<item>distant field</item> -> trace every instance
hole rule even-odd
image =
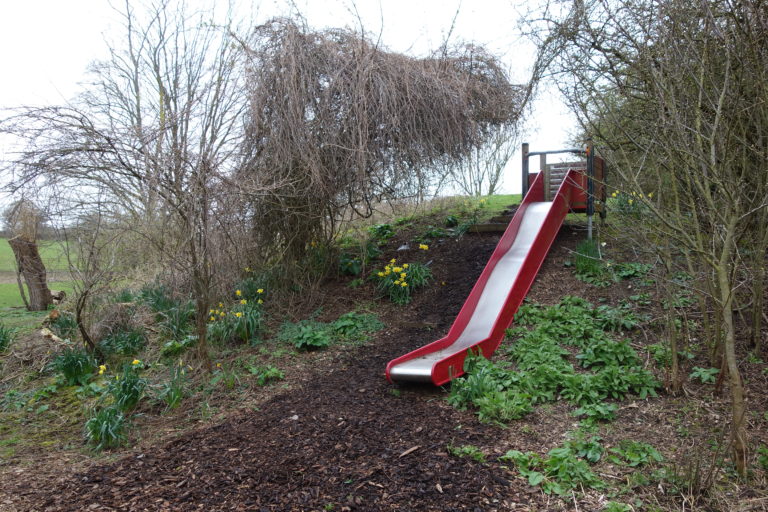
[[[66,256],[64,251],[65,247],[64,242],[56,241],[39,241],[38,245],[41,257],[48,270],[55,271],[68,270],[68,265]],[[11,272],[15,271],[15,265],[14,256],[10,246],[7,242],[7,238],[0,238],[0,272],[5,271]]]
[[[0,285],[0,323],[10,327],[19,328],[28,328],[39,323],[39,319],[46,313],[26,311],[15,280],[15,263],[13,253],[5,238],[0,238],[0,273],[4,276]],[[54,241],[40,241],[39,246],[42,259],[48,270],[60,273],[69,269],[62,242]],[[68,294],[72,293],[72,282],[48,282],[50,290],[65,290]]]

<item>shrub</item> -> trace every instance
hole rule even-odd
[[[3,324],[0,324],[0,352],[4,352],[9,347],[13,340],[15,333],[14,329],[9,328]]]
[[[123,413],[118,407],[112,406],[108,406],[97,411],[85,422],[85,438],[90,444],[94,445],[97,450],[109,449],[121,446],[125,442],[126,438],[125,431],[127,426],[127,422]]]
[[[52,364],[55,370],[62,374],[66,385],[85,385],[97,369],[97,364],[92,355],[82,348],[73,347],[71,348],[65,348],[54,360]]]

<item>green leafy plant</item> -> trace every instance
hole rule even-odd
[[[246,368],[250,373],[256,377],[256,381],[259,386],[264,386],[275,382],[284,379],[286,374],[277,367],[270,365],[266,365],[264,366],[250,366]]]
[[[368,228],[368,230],[372,238],[380,244],[382,244],[391,238],[395,235],[395,231],[391,225],[386,223],[377,224]]]
[[[650,444],[638,441],[628,440],[622,440],[618,446],[609,451],[613,454],[610,458],[612,462],[625,464],[631,467],[639,467],[654,462],[660,462],[664,460],[662,455]]]
[[[612,421],[615,417],[615,413],[619,407],[615,404],[603,402],[597,402],[595,403],[588,403],[575,410],[573,414],[578,417],[584,417],[584,421],[588,424],[593,424],[599,421]]]
[[[0,353],[8,349],[14,339],[15,331],[1,323],[0,324]]]
[[[329,327],[334,336],[345,341],[349,341],[358,343],[362,343],[368,340],[371,334],[383,328],[384,325],[375,314],[364,314],[353,311],[342,315],[335,321],[331,323]]]
[[[486,456],[481,449],[473,445],[469,445],[455,446],[451,444],[447,446],[448,453],[456,457],[465,458],[470,458],[479,463],[486,463]]]
[[[77,335],[79,328],[74,314],[67,312],[61,312],[58,317],[51,321],[50,324],[51,330],[58,336],[63,339],[73,340]]]
[[[394,257],[382,270],[374,273],[372,277],[380,294],[387,297],[396,304],[401,305],[408,304],[411,300],[413,291],[425,285],[431,278],[431,270],[425,265],[418,263],[406,263],[399,265]]]
[[[196,346],[198,339],[196,335],[189,335],[180,340],[171,340],[164,343],[161,350],[161,354],[166,357],[172,357],[180,355],[190,348]]]
[[[703,383],[714,383],[716,379],[716,375],[719,373],[719,369],[715,368],[710,368],[694,367],[692,372],[690,374],[690,379],[699,379]]]
[[[757,450],[757,461],[760,467],[764,470],[768,471],[768,449],[765,445],[761,444]]]
[[[570,446],[565,445],[550,450],[545,458],[533,452],[524,453],[516,450],[509,451],[498,460],[513,462],[522,477],[526,478],[530,486],[541,485],[544,492],[548,494],[554,493],[562,496],[579,487],[600,489],[606,485],[591,471],[587,462],[579,458]]]
[[[632,512],[633,508],[629,505],[614,501],[610,501],[602,508],[602,512]]]
[[[644,277],[649,272],[653,265],[631,262],[625,262],[623,263],[618,263],[613,267],[613,271],[616,277],[623,279],[630,279]]]
[[[146,344],[147,339],[145,329],[138,328],[127,330],[117,330],[105,338],[100,343],[100,347],[105,354],[116,354],[126,356],[131,356],[137,354]]]
[[[595,311],[595,318],[598,322],[598,324],[603,330],[614,331],[629,331],[636,328],[640,322],[637,316],[628,308],[615,308],[605,305],[597,307]]]
[[[86,440],[98,450],[110,449],[118,447],[124,444],[126,440],[126,435],[127,421],[122,410],[114,406],[108,406],[93,412],[91,416],[86,422],[84,428]]]
[[[459,224],[459,220],[457,216],[453,215],[449,215],[444,219],[444,223],[446,227],[451,228],[457,227]]]
[[[614,341],[604,329],[606,325],[604,311],[581,299],[566,296],[558,305],[546,308],[530,304],[523,304],[515,318],[517,327],[508,330],[507,335],[515,340],[503,352],[510,357],[514,366],[491,362],[477,355],[469,355],[465,360],[465,377],[452,382],[448,400],[451,405],[462,409],[475,408],[480,419],[487,422],[503,423],[523,417],[537,404],[556,400],[562,398],[578,406],[576,416],[585,416],[585,424],[613,420],[617,405],[605,403],[605,399],[621,399],[632,392],[640,397],[655,396],[659,382],[642,367],[642,362],[627,341]],[[565,342],[582,349],[575,357],[590,372],[577,372],[571,362],[573,347],[566,348]]]
[[[442,228],[429,225],[423,233],[413,239],[417,242],[429,244],[432,240],[440,238],[444,238],[448,236],[448,232]]]
[[[311,326],[305,325],[300,328],[299,331],[293,340],[293,344],[297,349],[309,351],[316,350],[328,347],[331,342],[331,338],[328,332],[324,329],[316,329]]]
[[[111,302],[118,303],[130,303],[136,301],[136,296],[133,290],[127,288],[123,288],[125,289],[120,290],[114,294],[111,298]]]
[[[121,411],[125,412],[129,412],[135,408],[143,396],[148,383],[140,374],[142,365],[137,359],[133,362],[125,365],[121,374],[116,375],[115,380],[111,381],[108,391],[112,396],[114,400],[114,406]]]
[[[66,385],[84,385],[92,377],[96,370],[97,364],[92,355],[82,348],[76,347],[65,348],[53,361],[53,368],[63,376]]]
[[[166,286],[159,283],[155,283],[153,284],[148,284],[141,288],[138,294],[138,299],[150,308],[153,312],[158,313],[167,311],[177,306],[177,301],[173,299],[169,291]]]
[[[604,287],[608,286],[614,282],[614,276],[607,265],[601,258],[596,241],[592,240],[584,240],[577,245],[574,260],[575,274],[578,279],[589,284],[600,287]]]
[[[192,329],[192,322],[194,318],[195,308],[193,301],[184,301],[173,306],[158,313],[159,319],[159,325],[163,334],[167,339],[174,340],[181,340],[190,334]]]
[[[172,367],[170,380],[162,385],[158,393],[158,398],[165,402],[167,410],[175,409],[183,400],[187,393],[187,381],[186,370],[183,365],[180,363]]]

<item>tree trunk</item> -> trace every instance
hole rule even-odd
[[[7,240],[12,249],[17,263],[17,266],[27,285],[29,293],[29,303],[27,309],[31,311],[41,311],[45,310],[52,304],[53,300],[52,295],[47,285],[46,277],[47,275],[45,267],[39,254],[38,248],[36,243],[25,239],[19,236]]]

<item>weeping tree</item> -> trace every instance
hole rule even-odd
[[[254,236],[264,258],[300,261],[309,243],[333,240],[343,213],[350,210],[363,217],[371,215],[380,200],[420,196],[441,178],[441,171],[465,158],[503,128],[515,125],[530,94],[531,87],[513,85],[496,59],[478,46],[443,47],[432,56],[416,58],[388,51],[363,33],[344,29],[314,31],[294,20],[278,19],[256,28],[247,43],[249,111],[245,149],[247,162],[239,172],[239,181],[264,193],[253,197]]]

